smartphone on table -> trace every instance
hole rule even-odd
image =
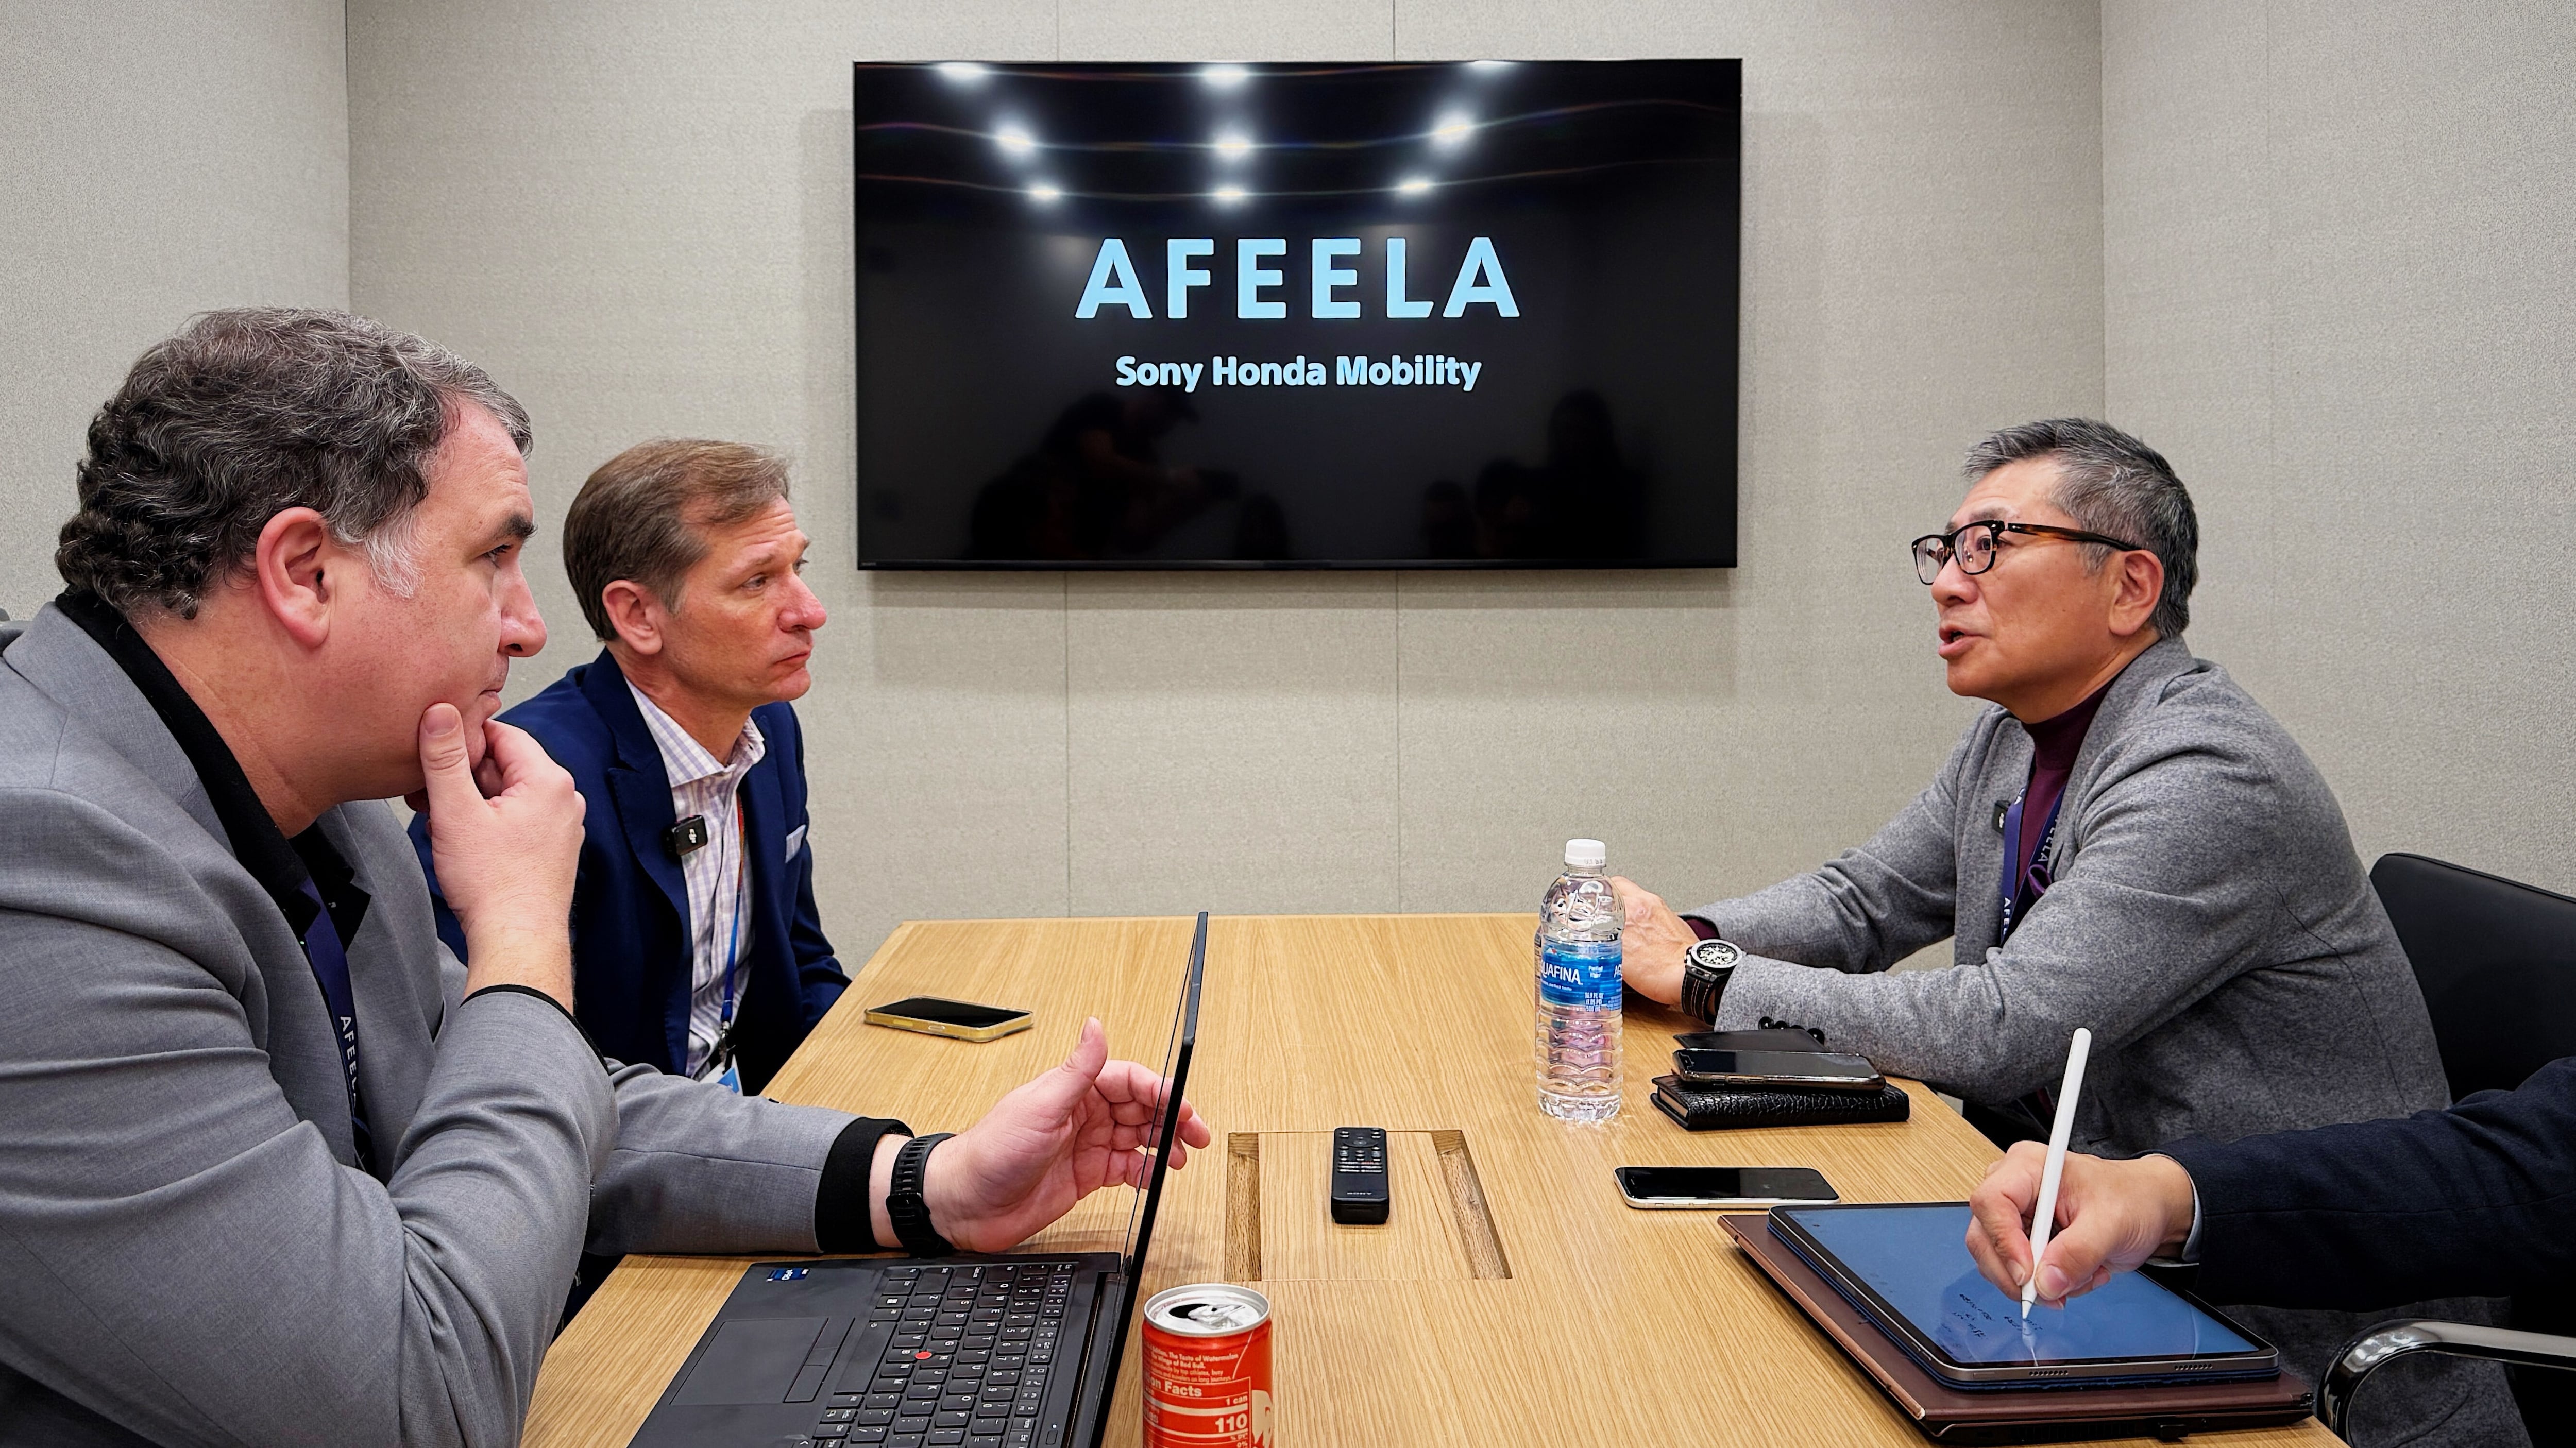
[[[971,1041],[987,1041],[1031,1027],[1033,1014],[1027,1010],[992,1006],[928,996],[918,996],[868,1009],[863,1018],[872,1024]]]
[[[1796,1087],[1876,1092],[1884,1088],[1884,1079],[1864,1057],[1848,1053],[1699,1050],[1685,1048],[1673,1052],[1677,1076],[1691,1086]]]
[[[1640,1209],[1691,1209],[1764,1208],[1780,1205],[1818,1205],[1836,1202],[1839,1196],[1818,1171],[1801,1167],[1622,1166],[1614,1173],[1627,1206]]]

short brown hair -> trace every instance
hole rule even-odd
[[[789,496],[788,465],[782,456],[757,446],[701,439],[661,439],[632,446],[599,467],[589,476],[567,513],[562,549],[566,569],[588,622],[602,643],[618,637],[604,602],[604,588],[619,579],[635,583],[676,612],[685,573],[705,557],[709,549],[702,529],[739,524]]]

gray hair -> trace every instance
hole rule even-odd
[[[2060,464],[2052,501],[2086,529],[2130,542],[2156,554],[2165,567],[2163,589],[2150,621],[2162,638],[2180,637],[2189,622],[2189,598],[2197,579],[2198,526],[2192,499],[2164,457],[2133,436],[2097,419],[2063,418],[2029,422],[1995,432],[1968,451],[1962,471],[1971,484],[2011,462],[2048,457]],[[2099,544],[2083,544],[2088,569],[2097,570],[2114,551]]]
[[[60,530],[55,565],[71,588],[89,590],[122,613],[159,608],[192,619],[210,591],[247,567],[267,520],[289,507],[313,507],[342,544],[364,548],[373,574],[388,590],[407,597],[417,587],[416,510],[429,491],[423,469],[445,437],[454,408],[472,404],[492,414],[524,455],[533,441],[526,411],[479,368],[441,346],[340,311],[244,307],[205,313],[145,352],[92,422],[76,479],[80,509]]]

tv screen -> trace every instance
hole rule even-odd
[[[1384,65],[858,64],[855,74],[857,480],[861,566],[910,568],[1549,567],[1733,566],[1736,554],[1740,61],[1671,60]]]

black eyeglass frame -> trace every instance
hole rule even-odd
[[[1948,532],[1923,535],[1911,543],[1918,579],[1927,587],[1936,583],[1941,569],[1955,558],[1965,576],[1976,576],[1991,570],[2000,553],[2000,534],[2007,532],[2058,537],[2101,545],[2120,551],[2153,551],[2098,533],[2063,527],[1984,518]],[[1984,565],[1970,568],[1967,558],[1957,549],[1957,539],[1974,530],[1985,529],[1991,534]],[[1939,544],[1944,553],[1938,557],[1927,550],[1927,545]],[[1924,576],[1926,564],[1931,564],[1931,576]]]

